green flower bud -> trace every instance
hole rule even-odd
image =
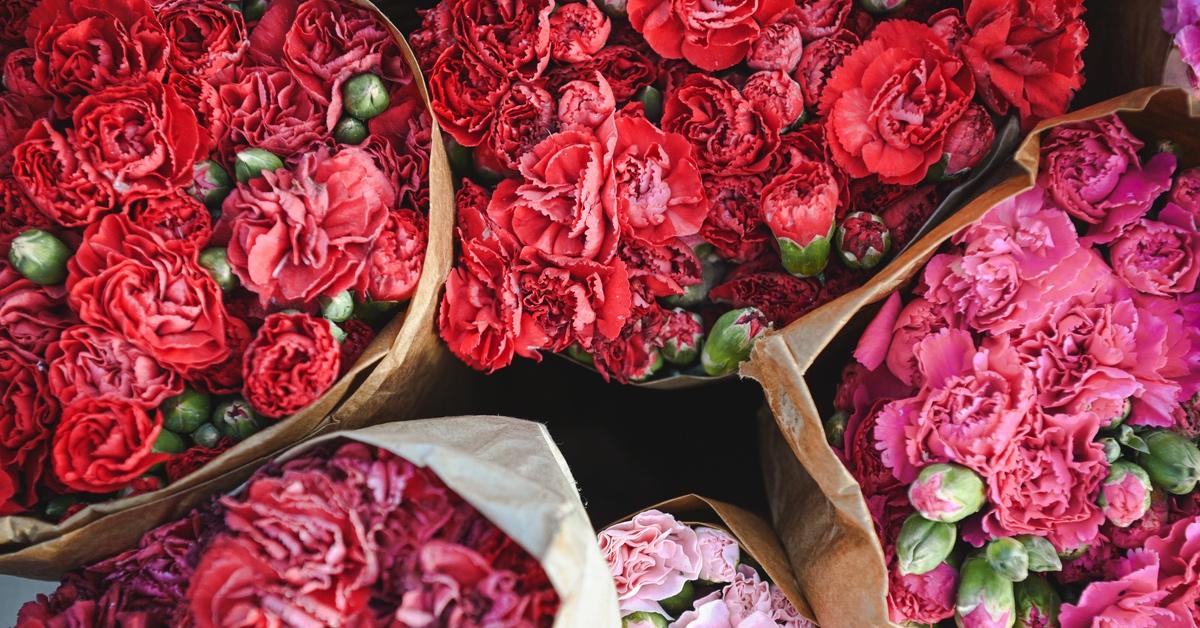
[[[164,418],[164,425],[167,429],[182,434],[192,433],[202,424],[208,421],[212,410],[211,396],[187,387],[182,393],[163,402],[160,409]]]
[[[335,126],[333,134],[335,140],[340,143],[351,145],[358,145],[365,141],[369,134],[369,130],[366,124],[357,118],[350,116],[343,116]]]
[[[637,382],[643,382],[649,380],[661,370],[665,364],[665,360],[663,358],[660,350],[654,348],[650,350],[651,362],[643,372],[630,376],[630,381]]]
[[[45,513],[48,518],[55,520],[60,520],[64,518],[71,507],[82,502],[81,496],[76,494],[58,495],[49,501],[45,507]]]
[[[1118,430],[1117,437],[1117,441],[1124,447],[1145,454],[1149,454],[1150,450],[1144,439],[1129,425],[1121,425]]]
[[[718,319],[710,331],[701,353],[701,361],[704,371],[710,376],[720,376],[735,372],[741,362],[747,359],[755,340],[770,328],[770,323],[762,312],[755,308],[750,307],[728,311]]]
[[[1028,559],[1028,569],[1033,572],[1043,573],[1061,571],[1062,567],[1061,559],[1053,545],[1045,537],[1030,535],[1020,535],[1014,538],[1024,546]]]
[[[917,479],[909,487],[908,494],[910,501],[916,510],[927,519],[952,523],[959,521],[978,511],[985,501],[984,484],[982,480],[975,472],[961,465],[945,463],[929,465],[922,470]]]
[[[676,308],[675,313],[690,317],[694,322],[694,329],[674,327],[677,332],[668,337],[663,344],[661,351],[662,356],[667,362],[680,366],[688,366],[696,361],[704,341],[703,324],[702,317],[698,314]]]
[[[402,306],[402,302],[396,301],[383,301],[363,300],[365,301],[355,303],[353,317],[360,320],[377,327],[383,325],[390,320]]]
[[[250,148],[237,153],[235,159],[235,174],[238,181],[244,183],[259,176],[265,171],[272,171],[284,168],[284,164],[280,158],[269,151],[257,148]]]
[[[152,449],[155,452],[173,454],[178,454],[184,452],[187,448],[185,441],[176,433],[168,429],[164,429],[160,431]]]
[[[627,0],[599,0],[598,4],[601,9],[611,17],[621,19],[627,17]]]
[[[663,600],[659,600],[659,603],[666,612],[673,616],[677,616],[691,608],[695,597],[695,590],[693,582],[687,581],[679,593],[669,598]]]
[[[668,619],[658,613],[643,611],[638,611],[622,617],[622,628],[668,628],[669,623]]]
[[[849,416],[846,412],[839,411],[830,416],[823,424],[824,429],[827,441],[831,447],[842,449],[845,445],[845,433]]]
[[[1103,437],[1097,440],[1103,446],[1106,459],[1109,464],[1111,464],[1119,459],[1122,452],[1120,444],[1115,438],[1109,437]]]
[[[321,313],[323,317],[331,321],[340,323],[346,321],[353,315],[355,305],[353,297],[350,292],[345,290],[331,297],[320,297],[319,301],[321,305]]]
[[[577,343],[574,343],[567,347],[564,353],[567,357],[578,362],[589,366],[594,364],[594,359],[582,346]]]
[[[222,435],[239,442],[261,430],[264,424],[247,402],[241,399],[231,399],[218,405],[213,415],[212,422]]]
[[[890,231],[883,219],[877,215],[864,212],[854,212],[847,215],[837,227],[835,241],[841,259],[844,265],[853,269],[870,269],[876,267],[890,251],[892,240]]]
[[[1027,579],[1029,566],[1029,557],[1024,545],[1017,539],[1007,537],[995,539],[988,543],[985,550],[985,559],[992,569],[1012,582],[1019,582]]]
[[[1152,492],[1151,480],[1147,472],[1137,465],[1126,461],[1117,461],[1110,465],[1108,475],[1101,486],[1097,502],[1107,519],[1115,526],[1121,528],[1130,526],[1148,512],[1151,506]]]
[[[702,279],[700,283],[685,287],[685,293],[661,298],[659,302],[666,307],[674,308],[679,307],[688,308],[703,304],[707,299],[708,292],[723,278],[725,270],[723,263],[715,253],[715,249],[710,245],[706,243],[695,247],[694,251],[701,263],[702,269]]]
[[[906,4],[906,0],[859,0],[860,5],[865,11],[875,14],[882,14],[892,12],[900,9]]]
[[[250,22],[260,20],[265,13],[268,5],[268,0],[243,0],[242,5],[242,12],[245,20]]]
[[[903,524],[896,542],[896,552],[901,574],[924,574],[934,569],[948,558],[953,550],[957,539],[957,530],[953,524],[928,520],[915,514],[908,517]]]
[[[956,622],[960,626],[1012,626],[1015,621],[1016,608],[1013,583],[993,569],[982,556],[975,555],[967,558],[962,565],[956,603]]]
[[[55,285],[63,282],[67,274],[67,261],[72,254],[62,241],[48,232],[38,229],[30,229],[25,231],[11,241],[8,258],[13,268],[28,280],[41,285]]]
[[[193,182],[188,191],[190,195],[203,203],[211,211],[219,211],[224,200],[233,189],[233,182],[225,169],[218,162],[211,160],[196,162],[193,168]]]
[[[646,118],[657,126],[661,120],[663,113],[663,96],[661,91],[651,85],[647,85],[639,90],[635,95],[635,99],[642,103]]]
[[[1013,587],[1017,610],[1015,628],[1039,628],[1049,626],[1057,626],[1061,600],[1058,594],[1046,579],[1036,574],[1032,574],[1029,578]]]
[[[1173,432],[1164,430],[1151,432],[1142,437],[1150,452],[1138,456],[1138,461],[1148,474],[1154,484],[1173,494],[1182,495],[1192,492],[1200,478],[1200,451],[1194,443],[1182,436]]]
[[[194,444],[200,447],[210,449],[215,448],[222,436],[217,427],[211,423],[206,422],[193,431],[190,436]]]
[[[826,267],[832,246],[832,242],[835,230],[832,225],[827,235],[820,235],[816,237],[806,246],[802,246],[789,238],[777,238],[783,266],[791,274],[800,277],[813,277],[819,275]]]
[[[334,339],[339,343],[344,342],[347,336],[346,332],[335,322],[327,319],[327,323],[329,324],[331,333]]]
[[[222,291],[228,292],[240,286],[240,282],[229,263],[226,249],[221,247],[212,247],[204,250],[198,257],[198,263],[207,270]]]
[[[351,115],[360,120],[368,120],[382,114],[390,105],[390,96],[386,86],[380,77],[369,73],[357,75],[346,82],[342,88],[343,99],[345,110]]]

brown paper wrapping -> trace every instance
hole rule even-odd
[[[454,208],[452,176],[441,134],[434,119],[430,163],[429,241],[419,286],[404,312],[399,313],[373,340],[355,366],[312,405],[241,442],[199,470],[162,489],[150,493],[89,506],[67,520],[57,524],[26,516],[0,516],[0,573],[56,580],[66,571],[133,545],[144,532],[164,521],[181,516],[209,495],[235,487],[266,459],[286,447],[340,425],[357,427],[375,422],[385,406],[391,419],[419,417],[446,385],[442,376],[452,365],[448,354],[438,341],[434,325],[439,291],[452,265]],[[419,66],[401,33],[368,0],[352,0],[355,4],[372,9],[386,22],[419,83],[427,108],[429,101]],[[387,394],[378,394],[383,385],[389,386]]]
[[[629,515],[616,523],[627,521],[642,511],[654,509],[673,515],[677,519],[689,525],[702,524],[724,530],[737,539],[741,547],[763,570],[769,580],[779,587],[790,602],[808,619],[815,620],[815,616],[795,577],[784,549],[771,526],[759,516],[734,505],[694,494],[688,494],[658,504]]]
[[[1054,126],[1120,112],[1124,121],[1140,137],[1173,139],[1180,145],[1183,165],[1200,164],[1200,135],[1193,132],[1198,122],[1189,115],[1188,97],[1181,89],[1147,88],[1039,124],[1020,146],[1014,159],[1021,173],[989,189],[895,259],[866,285],[816,310],[789,326],[760,339],[741,373],[762,383],[778,429],[768,424],[761,430],[764,473],[775,526],[787,551],[799,583],[821,624],[827,628],[889,625],[886,607],[887,574],[882,551],[860,488],[825,440],[820,411],[829,409],[842,367],[849,361],[859,334],[877,310],[876,305],[896,290],[908,286],[943,243],[1001,201],[1031,187],[1037,171],[1041,135]]]

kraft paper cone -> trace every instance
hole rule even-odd
[[[882,550],[861,491],[825,439],[820,412],[829,410],[842,367],[849,362],[859,335],[886,296],[910,285],[930,258],[956,233],[978,219],[997,203],[1032,187],[1037,171],[1041,138],[1049,128],[1120,112],[1123,120],[1139,138],[1172,138],[1180,147],[1183,165],[1200,164],[1200,135],[1188,132],[1197,128],[1185,92],[1172,88],[1145,88],[1039,124],[1020,146],[1014,159],[1021,173],[987,190],[902,254],[864,286],[816,310],[790,326],[761,338],[740,373],[761,382],[779,431],[763,429],[763,467],[775,527],[789,555],[799,583],[821,624],[827,628],[889,625],[886,606],[887,576]]]
[[[284,448],[341,425],[356,427],[376,422],[384,404],[391,420],[420,416],[445,393],[446,380],[459,379],[442,377],[453,365],[448,353],[438,342],[434,325],[438,295],[453,261],[454,192],[450,167],[435,117],[431,136],[429,238],[421,279],[412,300],[373,340],[353,368],[312,405],[237,444],[199,470],[162,489],[150,493],[89,506],[60,524],[25,516],[0,517],[0,573],[56,580],[66,571],[129,547],[146,531],[171,518],[181,516],[211,494],[228,490],[246,479],[261,462]],[[429,100],[419,65],[401,33],[368,0],[350,0],[375,12],[389,27],[420,87],[421,95],[428,110]],[[386,383],[387,393],[379,392]]]
[[[700,524],[724,530],[737,539],[742,549],[761,567],[767,578],[777,586],[802,615],[811,620],[815,620],[814,613],[796,580],[784,549],[771,526],[759,516],[734,505],[694,494],[689,494],[662,502],[634,513],[610,525],[630,520],[642,511],[654,509],[670,514],[685,524],[692,525]]]

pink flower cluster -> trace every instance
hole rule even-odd
[[[1110,475],[1110,464],[1144,463],[1150,452],[1141,437],[1164,431],[1195,435],[1193,404],[1200,361],[1200,328],[1195,295],[1200,267],[1200,169],[1178,171],[1174,153],[1148,151],[1116,115],[1057,128],[1044,137],[1038,186],[995,207],[979,221],[956,235],[947,249],[930,260],[909,299],[893,293],[864,333],[838,390],[834,409],[847,421],[839,453],[862,486],[893,573],[889,602],[892,620],[934,623],[955,615],[956,568],[947,563],[927,573],[900,575],[896,546],[902,522],[913,513],[957,523],[959,536],[975,548],[1005,537],[1042,537],[1064,554],[1088,548],[1054,577],[1063,581],[1092,580],[1109,565],[1115,538],[1134,548],[1166,522],[1150,505],[1151,488],[1142,471]],[[984,503],[961,521],[951,513],[968,489],[938,485],[950,477],[929,466],[946,463],[982,480]],[[1144,553],[1125,558],[1117,570],[1125,581],[1153,582],[1150,563],[1160,561]],[[1113,593],[1094,592],[1081,601],[1075,616],[1111,602]],[[1077,568],[1089,573],[1072,580]]]
[[[671,628],[807,628],[814,625],[803,617],[778,587],[763,578],[755,568],[741,561],[741,548],[736,538],[717,528],[683,524],[670,514],[652,509],[638,514],[628,521],[612,525],[599,534],[600,551],[608,563],[617,589],[619,606],[626,627],[649,628],[670,621]]]
[[[428,470],[387,452],[357,442],[335,447],[321,447],[285,463],[263,468],[242,492],[217,500],[147,534],[136,548],[68,575],[54,593],[26,604],[19,613],[18,626],[278,626],[282,625],[427,626],[551,626],[560,600],[539,563]]]

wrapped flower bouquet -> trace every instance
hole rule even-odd
[[[1063,113],[1082,82],[1080,53],[1088,39],[1079,0],[1035,4],[1006,0],[965,2],[820,0],[720,3],[718,7],[661,0],[585,0],[581,2],[445,0],[429,10],[411,40],[429,77],[434,110],[455,145],[450,152],[461,180],[457,195],[459,263],[447,282],[438,331],[455,354],[478,370],[495,371],[519,356],[539,359],[543,352],[564,353],[614,380],[640,382],[680,374],[710,377],[731,373],[749,351],[750,341],[770,326],[782,326],[859,285],[934,220],[936,208],[988,154],[1007,115],[1026,130],[1043,118]]]

